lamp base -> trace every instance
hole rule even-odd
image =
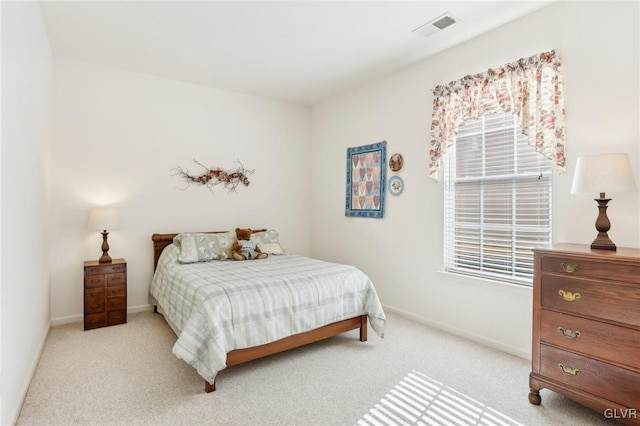
[[[98,262],[101,263],[110,263],[112,262],[112,258],[108,255],[109,247],[107,237],[109,233],[105,230],[102,232],[103,240],[102,246],[101,248],[103,253]]]
[[[609,238],[606,232],[599,232],[598,235],[591,245],[591,249],[606,250],[611,250],[616,251],[616,246]]]
[[[598,205],[599,214],[596,221],[595,225],[598,232],[596,239],[592,242],[591,247],[592,249],[607,250],[616,250],[616,246],[609,238],[607,232],[610,229],[611,225],[606,213],[607,208],[607,204],[611,199],[605,197],[605,193],[600,193],[600,198],[595,199]]]

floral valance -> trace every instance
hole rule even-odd
[[[434,95],[431,132],[429,173],[432,178],[437,179],[440,160],[452,143],[458,129],[468,120],[475,120],[484,115],[502,111],[514,114],[519,117],[519,124],[524,134],[528,136],[528,143],[547,158],[555,160],[558,170],[562,173],[565,169],[564,148],[565,144],[563,87],[560,59],[554,50],[518,60],[487,72],[468,76],[444,85],[438,85],[433,91]]]

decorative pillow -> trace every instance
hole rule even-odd
[[[232,258],[232,246],[236,238],[235,232],[229,231],[229,232],[214,234],[217,238],[218,242],[219,255],[219,259],[225,260]]]
[[[180,247],[180,253],[178,256],[178,262],[183,263],[187,263],[204,262],[220,258],[220,253],[218,239],[212,234],[195,233],[197,234],[180,234],[174,238],[174,244]]]
[[[283,254],[285,253],[280,244],[278,237],[278,232],[274,229],[270,229],[266,231],[257,232],[252,234],[251,238],[257,241],[258,245],[262,252],[265,252],[271,254]]]

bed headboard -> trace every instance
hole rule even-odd
[[[170,233],[164,234],[158,233],[154,233],[152,236],[153,245],[154,249],[154,272],[157,266],[158,260],[163,250],[168,246],[173,243],[173,238],[180,233]],[[227,231],[208,231],[206,232],[198,232],[201,233],[208,233],[212,234],[229,232]],[[253,232],[261,232],[266,231],[266,229],[253,229]]]

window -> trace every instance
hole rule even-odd
[[[517,123],[517,118],[511,114],[495,113],[464,124],[458,131],[455,142],[444,157],[445,175],[445,267],[447,271],[531,285],[533,273],[533,248],[551,245],[551,179],[553,162],[535,151],[528,143]]]

